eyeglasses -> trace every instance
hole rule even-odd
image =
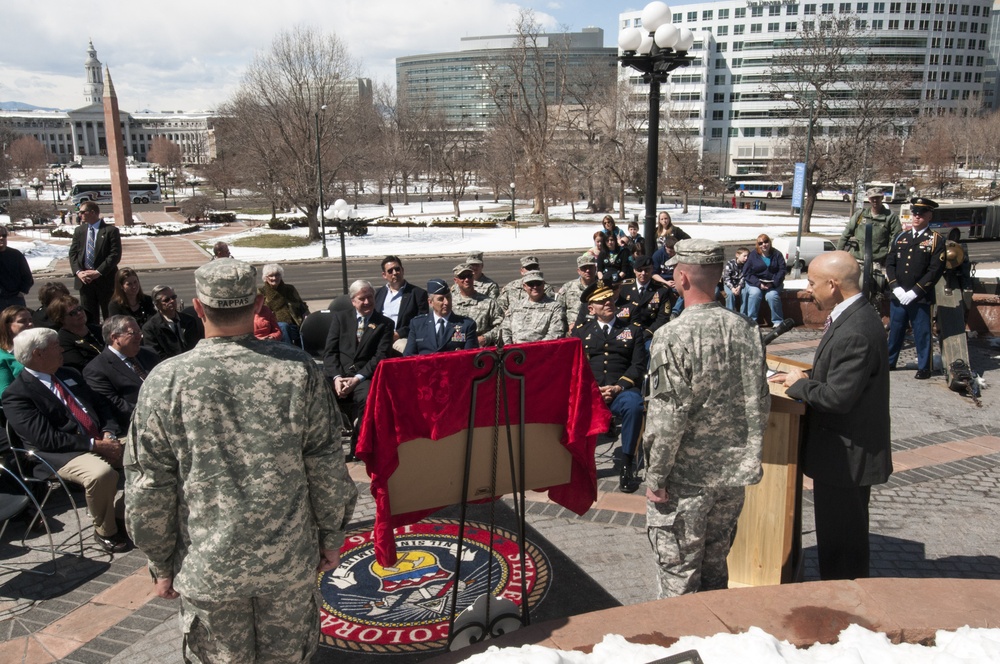
[[[759,241],[761,242],[757,242],[756,245],[759,246],[770,244],[770,241]]]
[[[930,214],[930,209],[924,208],[911,208],[911,215],[918,216],[924,216]]]
[[[544,282],[530,282],[526,283],[527,287],[534,289],[541,288],[545,287],[544,286]]]
[[[404,270],[400,267],[390,267],[392,268],[387,268],[385,271],[390,274],[396,273],[400,273]]]
[[[469,280],[474,278],[474,275],[470,274],[462,274],[464,275],[460,275],[456,276],[456,279],[461,280]]]
[[[85,312],[82,306],[78,306],[68,311],[69,316],[70,315],[78,315]]]
[[[166,302],[173,301],[177,300],[177,296],[175,293],[174,295],[166,296],[161,296],[159,299],[160,302]]]

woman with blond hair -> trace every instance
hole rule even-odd
[[[756,251],[751,251],[743,267],[743,276],[745,280],[747,315],[756,322],[762,300],[766,299],[771,312],[772,325],[776,326],[782,322],[783,318],[781,295],[783,288],[783,280],[787,272],[786,264],[782,253],[772,248],[771,239],[767,234],[760,234],[756,241]]]

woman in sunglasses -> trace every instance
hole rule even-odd
[[[56,326],[59,341],[63,351],[64,365],[82,372],[87,363],[99,355],[105,346],[99,326],[88,324],[87,315],[77,298],[69,296],[56,299],[49,305],[48,316]]]
[[[743,268],[743,274],[746,286],[747,314],[753,321],[757,320],[762,300],[766,299],[771,313],[771,324],[777,326],[784,319],[781,301],[781,293],[783,289],[783,280],[787,272],[786,264],[782,253],[771,246],[771,238],[765,234],[760,234],[756,241],[756,251],[751,251]]]

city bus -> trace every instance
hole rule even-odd
[[[960,241],[975,239],[993,240],[1000,239],[1000,203],[959,202],[957,203],[943,203],[934,211],[929,227],[949,240]],[[903,206],[901,218],[904,228],[908,228],[910,223],[909,206]]]
[[[737,181],[734,185],[734,193],[740,197],[780,198],[791,197],[791,188],[787,183],[778,181]]]
[[[7,206],[11,201],[18,200],[27,200],[27,192],[25,187],[14,187],[12,188],[0,188],[0,214],[6,213]]]
[[[112,185],[108,182],[89,182],[74,184],[70,194],[74,205],[78,206],[84,202],[91,201],[99,203],[112,202]],[[138,183],[129,183],[129,194],[133,204],[148,203],[156,203],[161,202],[161,191],[158,183],[140,182]]]
[[[853,187],[845,185],[833,185],[828,188],[820,190],[816,195],[817,200],[831,200],[849,202],[853,195]]]

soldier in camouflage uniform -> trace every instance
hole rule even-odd
[[[647,532],[658,567],[659,594],[661,598],[705,590],[724,589],[728,584],[727,558],[737,520],[744,504],[745,486],[759,482],[762,475],[761,451],[771,401],[765,375],[764,348],[756,325],[746,318],[721,306],[713,297],[723,266],[723,247],[710,240],[686,240],[677,243],[676,282],[687,304],[681,316],[655,332],[650,350],[649,395],[644,445],[646,460]]]
[[[502,327],[504,343],[522,343],[546,340],[560,339],[566,335],[567,327],[565,306],[546,294],[546,285],[543,274],[539,271],[529,271],[522,276],[523,289],[525,297],[513,305],[504,320]]]
[[[527,297],[527,294],[523,287],[522,277],[528,272],[540,270],[538,259],[534,256],[525,256],[520,261],[520,272],[521,276],[509,282],[502,287],[498,299],[500,305],[506,317],[513,305]],[[545,285],[545,295],[551,298],[555,299],[555,292],[550,286]]]
[[[503,313],[495,299],[487,296],[474,289],[474,271],[470,265],[464,263],[453,268],[454,278],[454,284],[451,289],[453,296],[452,308],[455,313],[475,320],[479,347],[494,346],[498,343],[501,331],[500,326],[503,320]]]
[[[576,261],[579,278],[566,282],[558,291],[555,299],[565,306],[567,314],[567,319],[571,324],[569,330],[570,334],[575,326],[575,322],[586,305],[581,304],[580,297],[583,291],[589,286],[597,281],[597,266],[596,257],[588,252],[577,257]]]
[[[470,266],[474,274],[474,287],[475,291],[490,298],[495,299],[500,295],[500,287],[496,282],[483,273],[483,252],[472,252],[466,258],[464,263]],[[459,289],[453,285],[452,290],[453,299],[459,293]]]
[[[301,349],[255,339],[252,321],[264,298],[256,294],[256,269],[235,259],[218,259],[197,269],[195,310],[205,323],[207,337],[185,355],[162,362],[145,380],[134,414],[125,459],[128,531],[147,558],[158,596],[170,599],[180,596],[185,662],[192,656],[203,662],[308,661],[318,645],[319,615],[315,596],[317,573],[339,565],[339,552],[358,494],[347,473],[338,433],[342,424],[333,393],[319,368]]]

